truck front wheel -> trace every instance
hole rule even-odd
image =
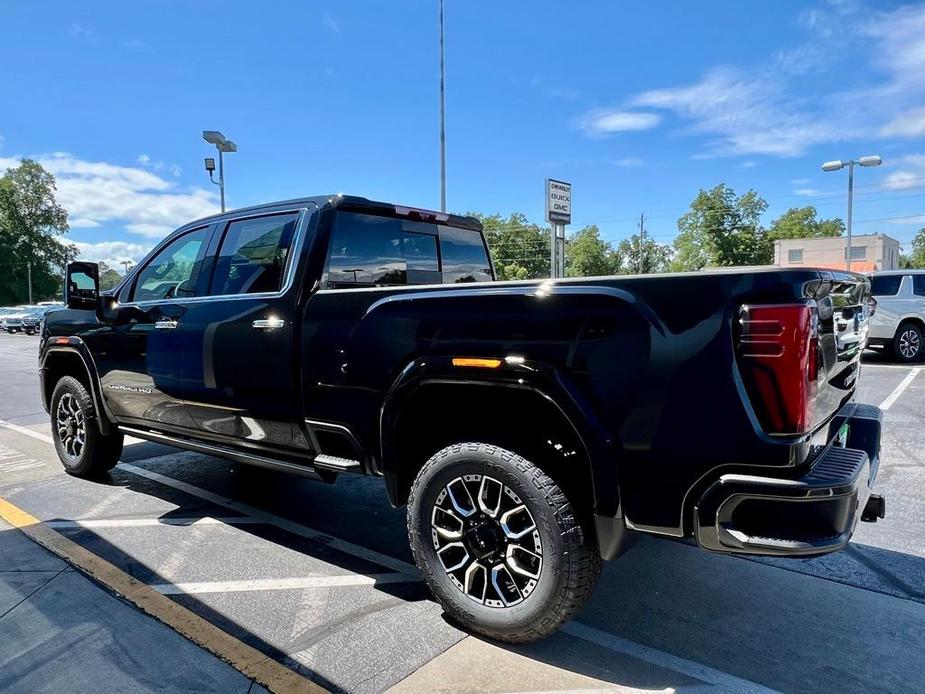
[[[460,443],[442,449],[423,466],[413,483],[408,506],[408,531],[412,552],[430,590],[451,617],[471,631],[498,640],[516,643],[531,642],[550,634],[582,608],[592,594],[601,570],[601,558],[561,488],[543,470],[513,452],[485,443]]]
[[[83,384],[72,376],[65,376],[58,381],[51,398],[52,436],[58,456],[67,472],[78,477],[89,477],[101,474],[115,466],[122,451],[124,437],[120,434],[102,435],[96,421],[96,412],[92,397]]]

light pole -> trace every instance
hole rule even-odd
[[[879,166],[882,162],[881,156],[872,155],[858,158],[857,160],[844,161],[840,160],[829,161],[822,164],[822,169],[827,172],[831,172],[839,170],[847,166],[848,172],[847,223],[846,221],[847,238],[846,261],[846,270],[851,271],[852,237],[852,217],[853,195],[853,170],[855,165],[866,167]]]
[[[441,212],[446,212],[446,159],[445,150],[446,146],[445,129],[445,62],[444,39],[444,0],[440,0],[439,5],[440,59],[439,95],[440,107],[440,180]]]
[[[207,142],[216,146],[219,154],[219,182],[214,181],[213,174],[215,167],[214,159],[208,158],[205,159],[205,166],[210,178],[210,181],[220,187],[221,206],[221,211],[225,213],[225,193],[223,167],[223,154],[227,152],[236,152],[237,148],[236,144],[228,139],[219,131],[203,131],[203,139]]]

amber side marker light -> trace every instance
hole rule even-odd
[[[499,368],[503,360],[491,358],[452,358],[452,366],[463,367],[490,368]]]

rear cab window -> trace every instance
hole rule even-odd
[[[879,275],[871,278],[871,294],[874,296],[894,296],[898,294],[902,281],[903,275],[898,274],[896,275]]]
[[[492,277],[488,254],[482,236],[478,231],[439,224],[351,211],[337,211],[334,218],[322,286],[329,289],[489,281]]]
[[[925,273],[920,273],[912,275],[913,283],[913,293],[918,296],[925,296]]]
[[[214,296],[279,292],[282,288],[288,259],[299,217],[298,213],[287,213],[233,221],[227,227],[219,250],[209,293]]]

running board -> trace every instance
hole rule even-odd
[[[314,458],[313,463],[315,467],[336,472],[360,472],[361,465],[359,461],[352,459],[325,454],[319,454]]]
[[[313,479],[328,482],[333,482],[335,477],[326,470],[319,471],[311,467],[232,449],[171,436],[163,433],[124,426],[118,426],[119,431],[123,433],[140,439],[172,446],[186,450],[207,454],[245,464],[292,473]]]

